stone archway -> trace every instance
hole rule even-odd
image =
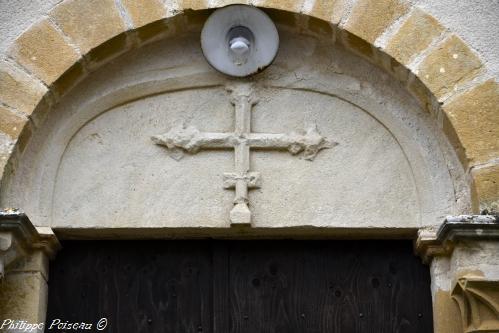
[[[313,7],[293,2],[257,3],[263,7],[270,7],[269,13],[276,22],[293,34],[310,35],[299,42],[308,47],[307,38],[325,40],[327,45],[340,45],[341,55],[352,53],[365,58],[379,67],[367,70],[382,75],[384,70],[401,82],[401,88],[387,76],[383,79],[390,93],[380,94],[368,80],[351,80],[344,74],[345,64],[327,63],[324,58],[316,63],[330,64],[320,71],[303,70],[294,80],[277,70],[272,78],[255,82],[268,90],[279,89],[285,96],[287,91],[305,101],[310,94],[317,94],[312,100],[325,99],[317,105],[337,105],[331,99],[355,100],[355,107],[369,110],[369,120],[359,120],[359,124],[367,125],[371,120],[382,126],[401,154],[394,161],[408,163],[408,168],[394,173],[407,176],[407,184],[414,182],[413,204],[409,206],[405,228],[395,222],[383,224],[381,216],[371,225],[363,225],[354,219],[359,237],[414,237],[416,231],[422,227],[436,228],[444,215],[471,212],[470,204],[476,210],[496,207],[497,195],[492,184],[497,175],[495,162],[497,151],[493,137],[497,83],[480,77],[481,62],[457,36],[448,35],[438,23],[426,14],[397,2],[382,3],[361,1],[353,8],[341,9],[340,2],[322,6],[318,0]],[[94,77],[105,77],[106,69],[101,66],[112,60],[118,61],[147,48],[152,49],[163,39],[179,37],[186,31],[196,34],[209,12],[195,2],[163,10],[149,11],[124,0],[117,8],[113,2],[101,2],[103,16],[92,17],[99,30],[83,32],[79,28],[85,12],[99,10],[89,2],[67,1],[55,8],[48,19],[39,23],[20,37],[11,50],[11,59],[5,66],[10,85],[21,88],[7,90],[5,101],[9,122],[4,130],[14,138],[19,138],[4,173],[1,201],[3,205],[15,205],[31,212],[35,224],[52,226],[61,234],[97,237],[83,227],[73,228],[63,222],[76,220],[63,212],[53,212],[54,198],[71,198],[72,191],[66,187],[59,194],[55,180],[60,170],[78,170],[64,166],[76,162],[62,159],[63,153],[71,152],[70,141],[83,126],[90,123],[101,128],[113,123],[112,119],[104,120],[99,115],[107,110],[161,93],[211,87],[215,89],[212,93],[223,99],[226,79],[204,70],[180,71],[174,75],[167,71],[155,78],[147,74],[133,82],[108,82],[111,88],[102,82],[103,93],[88,99],[91,103],[76,104],[77,116],[71,115],[71,102],[78,101],[78,91]],[[349,231],[323,229],[318,221],[311,223],[295,222],[275,228],[277,224],[259,225],[269,235],[316,235],[345,236]],[[207,224],[193,216],[191,225],[183,225],[184,229],[170,230],[171,235],[200,235],[198,231],[190,229],[204,225],[209,231],[203,235],[230,235],[231,229]],[[374,11],[387,5],[393,9],[374,22],[368,20],[364,13],[365,6]],[[14,193],[27,185],[35,190],[21,198]],[[429,30],[422,40],[415,32],[414,24]],[[255,204],[273,199],[257,193]],[[36,161],[47,168],[37,168],[34,173],[28,170]],[[57,46],[58,56],[53,58],[48,45]],[[99,236],[113,235],[113,230],[100,230]],[[212,220],[223,219],[222,211],[214,213]],[[15,96],[21,91],[32,97],[19,99]],[[134,222],[120,226],[133,232]],[[151,237],[152,232],[143,229],[142,237]],[[414,104],[404,90],[408,91],[420,105]],[[277,10],[295,8],[295,14]],[[30,121],[26,122],[22,112],[30,113]],[[447,287],[439,285],[448,300]],[[55,188],[49,196],[45,196],[47,188]],[[220,106],[230,113],[230,104]],[[440,261],[435,261],[435,271],[441,267]],[[59,142],[61,146],[54,148],[50,143]],[[403,24],[393,26],[403,16]],[[386,96],[392,94],[390,102],[386,105]],[[265,217],[265,213],[256,211],[257,216]],[[317,121],[319,111],[311,117]],[[379,193],[386,193],[390,184]],[[301,11],[310,16],[296,14]],[[392,222],[398,218],[394,212]],[[398,100],[407,101],[397,105]],[[331,120],[321,119],[329,124]]]
[[[436,19],[402,1],[376,1],[362,0],[353,6],[347,1],[260,1],[254,4],[263,8],[279,9],[308,15],[311,19],[303,19],[289,14],[287,20],[310,29],[328,31],[334,39],[394,75],[438,121],[440,127],[452,143],[465,169],[470,170],[474,212],[496,207],[497,155],[493,126],[498,121],[494,107],[497,103],[497,83],[482,74],[483,64],[468,46],[455,35],[449,35]],[[203,13],[197,11],[242,2],[234,1],[218,1],[206,3],[199,1],[172,2],[164,6],[158,1],[137,2],[125,1],[117,6],[113,1],[93,2],[72,0],[63,2],[51,11],[50,17],[36,24],[19,37],[10,50],[10,60],[2,64],[2,115],[5,120],[2,131],[16,141],[26,124],[28,128],[18,147],[22,151],[24,142],[36,127],[37,121],[67,91],[90,72],[120,54],[156,39],[187,29],[202,22]],[[7,148],[2,154],[3,165],[9,160],[12,151]],[[91,30],[80,28],[91,25]],[[34,121],[27,123],[27,116]],[[101,15],[90,15],[96,11]],[[191,13],[184,17],[181,13]]]

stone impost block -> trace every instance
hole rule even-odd
[[[160,20],[167,16],[166,9],[161,0],[121,0],[123,6],[129,14],[135,28],[137,28],[148,24],[155,21]]]
[[[24,72],[4,62],[0,63],[0,101],[18,110],[30,115],[38,103],[47,91],[47,88],[38,80],[31,77]]]
[[[481,61],[465,43],[459,38],[453,35],[446,40],[428,55],[423,61],[417,70],[419,78],[426,84],[435,95],[439,99],[454,91],[458,85],[474,78],[478,73],[482,65]]]
[[[499,123],[499,84],[493,80],[490,80],[455,98],[450,103],[443,105],[444,115],[444,131],[451,141],[461,153],[460,159],[466,167],[490,161],[499,157],[499,131],[497,127]],[[457,138],[452,140],[453,135]],[[458,146],[462,144],[462,148]]]
[[[27,122],[27,118],[17,115],[12,112],[6,108],[0,105],[0,131],[8,135],[12,138],[17,139],[26,122]]]
[[[48,85],[52,84],[58,78],[79,59],[79,56],[73,47],[67,44],[64,38],[48,20],[43,20],[34,25],[20,36],[14,43],[9,52],[16,61],[42,80]]]
[[[372,43],[396,20],[406,13],[409,9],[409,5],[403,1],[395,0],[359,0],[353,7],[352,12],[345,25],[345,29],[365,40]]]
[[[433,40],[439,36],[444,31],[444,27],[433,17],[416,8],[389,42],[385,50],[393,57],[400,62],[407,65],[413,57],[427,48]]]
[[[55,21],[64,33],[71,38],[72,41],[77,44],[83,54],[87,53],[106,41],[125,31],[126,27],[121,17],[118,9],[114,0],[71,0],[63,2],[52,10],[49,14]]]
[[[494,165],[486,168],[474,169],[472,171],[473,185],[472,189],[473,197],[473,208],[477,211],[487,210],[490,212],[499,212],[499,165]]]
[[[422,257],[425,262],[436,256],[447,256],[451,255],[456,243],[460,241],[471,241],[494,240],[499,239],[499,216],[491,215],[459,215],[457,216],[447,216],[437,231],[433,229],[429,230],[421,229],[418,233],[418,237],[415,243],[416,252]]]
[[[307,14],[334,24],[338,24],[343,16],[347,7],[347,2],[344,0],[317,0],[314,4],[311,11]]]
[[[36,270],[47,276],[45,257],[50,258],[54,257],[56,251],[60,249],[60,245],[55,235],[50,228],[44,228],[38,229],[33,226],[25,214],[13,209],[0,210],[0,278],[14,266],[13,272],[31,271]]]

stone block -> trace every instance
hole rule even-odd
[[[6,134],[12,138],[15,139],[18,137],[25,124],[27,119],[13,113],[13,112],[2,106],[0,106],[0,131]]]
[[[347,3],[345,0],[335,0],[331,1],[325,0],[317,0],[314,4],[311,11],[307,14],[334,24],[338,24],[343,16],[345,12]]]
[[[85,54],[96,47],[126,30],[125,24],[122,19],[114,0],[70,0],[63,2],[52,10],[49,14],[57,23],[61,30],[77,44],[83,54]]]
[[[371,43],[373,43],[387,28],[408,11],[409,7],[407,3],[397,0],[359,0],[353,7],[351,15],[345,25],[345,29]]]
[[[499,133],[497,126],[499,123],[499,84],[492,79],[482,84],[455,98],[450,102],[443,106],[444,114],[444,131],[449,138],[453,136],[451,131],[455,131],[455,134],[459,140],[459,143],[453,143],[462,145],[463,153],[461,160],[466,167],[488,162],[499,157]]]
[[[472,193],[474,210],[478,212],[485,210],[496,213],[499,212],[499,165],[494,165],[489,167],[472,170],[473,186]]]
[[[213,0],[215,1],[210,1],[206,2],[205,8],[218,8],[234,4],[242,4],[251,5],[253,1],[249,0]],[[194,1],[196,0],[192,0]]]
[[[73,47],[67,44],[63,37],[48,20],[44,20],[37,23],[20,36],[14,43],[9,52],[16,61],[49,85],[51,84],[78,60],[79,56]]]
[[[389,42],[386,51],[393,57],[400,62],[407,65],[413,57],[427,48],[435,38],[436,38],[444,31],[444,27],[433,17],[416,8]]]
[[[465,43],[459,38],[453,35],[444,42],[437,48],[430,53],[423,61],[418,69],[418,77],[426,84],[436,97],[440,99],[455,90],[457,85],[473,79],[478,73],[482,65],[481,61]]]
[[[31,114],[36,106],[47,91],[47,88],[39,81],[31,77],[24,72],[4,62],[0,64],[0,101],[27,114]]]
[[[137,28],[148,24],[155,21],[160,20],[166,17],[166,9],[161,0],[121,0],[122,4],[129,14],[135,28]]]
[[[199,10],[206,9],[207,7],[204,2],[195,0],[185,0],[183,1],[182,2],[182,8],[185,9]]]
[[[290,12],[300,12],[301,8],[302,8],[303,0],[263,0],[261,1],[255,2],[254,4],[260,7],[268,8],[272,8],[276,9],[283,10]]]

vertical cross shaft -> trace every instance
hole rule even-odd
[[[239,85],[232,89],[231,101],[234,106],[235,114],[235,121],[234,136],[238,138],[237,142],[234,146],[235,156],[235,175],[227,174],[224,175],[227,180],[231,179],[235,180],[235,193],[234,206],[230,213],[230,219],[233,224],[249,224],[251,221],[251,213],[248,206],[248,189],[251,184],[248,178],[250,167],[250,147],[246,139],[251,132],[251,110],[253,106],[257,101],[253,94],[250,86],[246,85]],[[252,186],[257,188],[257,183]],[[255,173],[254,177],[259,177]],[[225,187],[233,187],[231,185]]]

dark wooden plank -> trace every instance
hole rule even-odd
[[[49,286],[48,322],[54,318],[60,318],[72,322],[94,322],[102,317],[107,317],[109,321],[107,332],[125,333],[130,332],[211,332],[212,301],[211,292],[212,285],[211,242],[106,242],[67,242],[63,244],[64,248],[51,268]]]
[[[432,332],[430,285],[428,268],[422,265],[417,257],[412,254],[411,242],[332,242],[301,242],[297,241],[279,242],[248,242],[240,241],[233,245],[230,252],[231,310],[232,332],[364,332]]]
[[[229,260],[227,244],[223,242],[214,242],[213,247],[213,287],[212,291],[213,305],[213,311],[212,315],[213,321],[213,332],[230,332],[229,302],[229,291],[230,287],[229,272]]]

